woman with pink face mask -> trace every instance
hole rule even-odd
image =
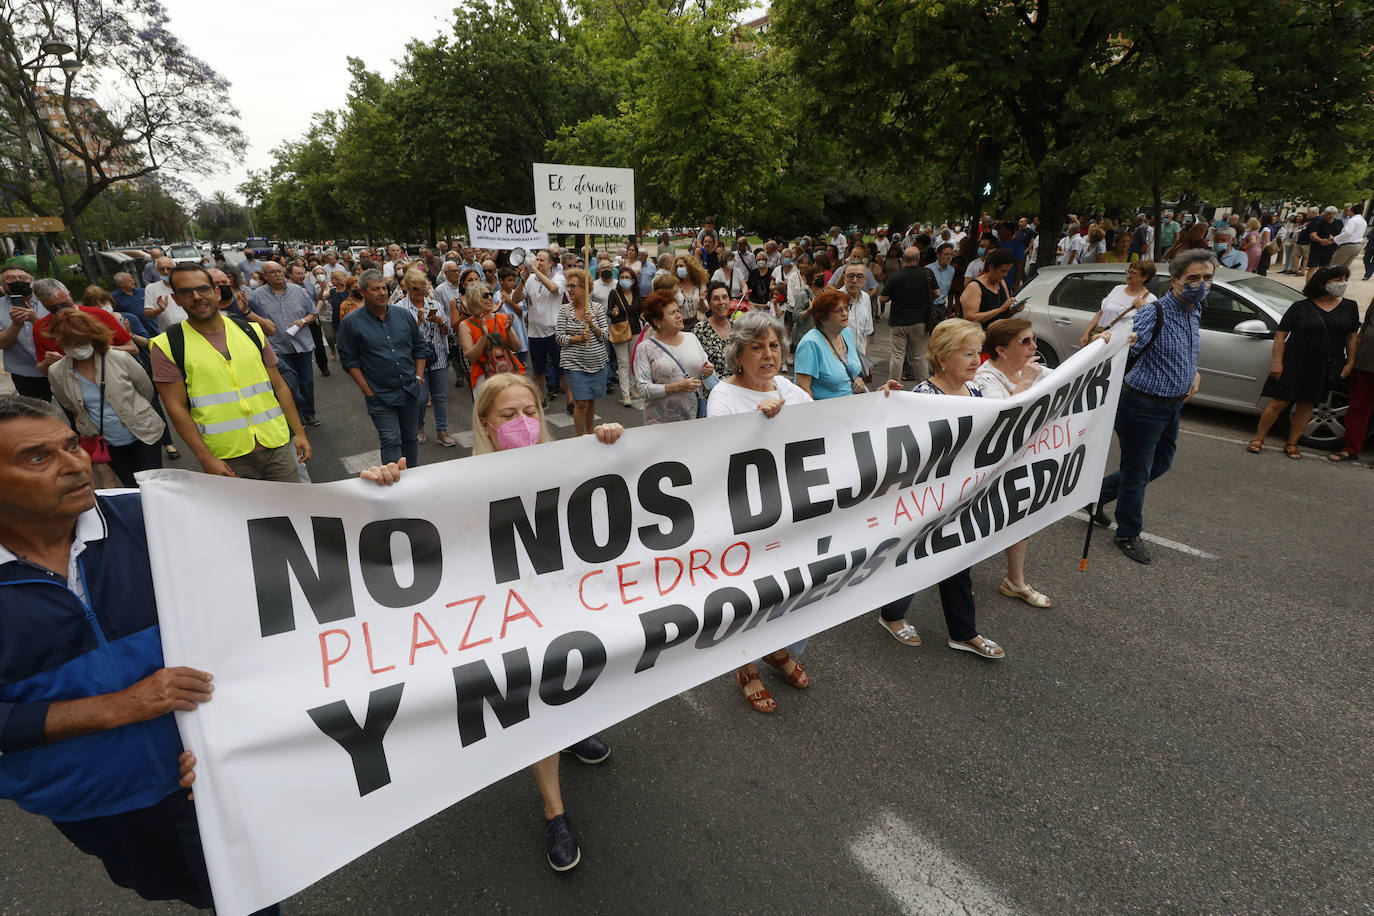
[[[551,441],[538,392],[529,378],[509,373],[499,373],[488,377],[476,395],[473,417],[474,455],[505,451]],[[559,781],[559,761],[561,754],[569,754],[586,764],[602,763],[611,754],[608,745],[599,736],[592,736],[532,765],[531,771],[544,805],[546,847],[549,864],[557,871],[568,871],[580,863],[580,851],[564,808]],[[399,463],[367,469],[361,476],[385,485],[397,482],[404,467],[404,459]],[[619,423],[602,423],[591,430],[599,442],[613,444],[625,430]]]

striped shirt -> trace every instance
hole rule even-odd
[[[597,373],[607,364],[606,336],[609,326],[605,310],[589,303],[590,313],[595,324],[601,330],[601,335],[592,334],[585,343],[570,343],[570,338],[585,333],[586,328],[582,320],[575,319],[571,305],[566,305],[560,311],[556,322],[555,336],[561,349],[559,365],[563,369]]]
[[[1159,397],[1174,398],[1186,395],[1193,383],[1197,370],[1200,347],[1200,330],[1201,304],[1190,309],[1170,292],[1156,302],[1160,309],[1151,304],[1137,310],[1132,328],[1138,338],[1131,347],[1131,356],[1140,358],[1125,376],[1125,382],[1134,390]],[[1157,314],[1162,314],[1163,325],[1156,327]]]

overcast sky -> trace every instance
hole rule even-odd
[[[407,42],[416,37],[427,39],[450,31],[452,0],[387,0],[383,3],[343,0],[327,5],[312,3],[285,3],[242,15],[247,8],[206,3],[202,0],[164,0],[172,30],[192,52],[231,82],[230,100],[242,115],[240,125],[249,143],[244,160],[226,171],[190,181],[203,197],[221,189],[238,198],[235,187],[246,179],[248,169],[262,169],[270,165],[270,151],[284,141],[299,137],[307,129],[312,113],[342,106],[348,86],[347,56],[359,57],[371,68],[390,78]]]

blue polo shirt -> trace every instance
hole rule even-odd
[[[419,385],[415,370],[415,360],[426,358],[428,347],[409,309],[394,305],[389,307],[380,319],[365,306],[356,309],[341,319],[336,332],[336,342],[341,364],[345,370],[360,369],[376,397],[384,404],[401,407],[407,398],[419,396]]]

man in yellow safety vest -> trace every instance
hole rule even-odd
[[[187,311],[187,320],[150,341],[154,381],[167,413],[177,431],[196,456],[205,472],[222,476],[289,482],[300,480],[296,465],[309,459],[312,450],[302,426],[291,391],[276,367],[279,359],[256,326],[220,309],[219,294],[206,268],[198,265],[179,265],[167,279],[177,303]]]

